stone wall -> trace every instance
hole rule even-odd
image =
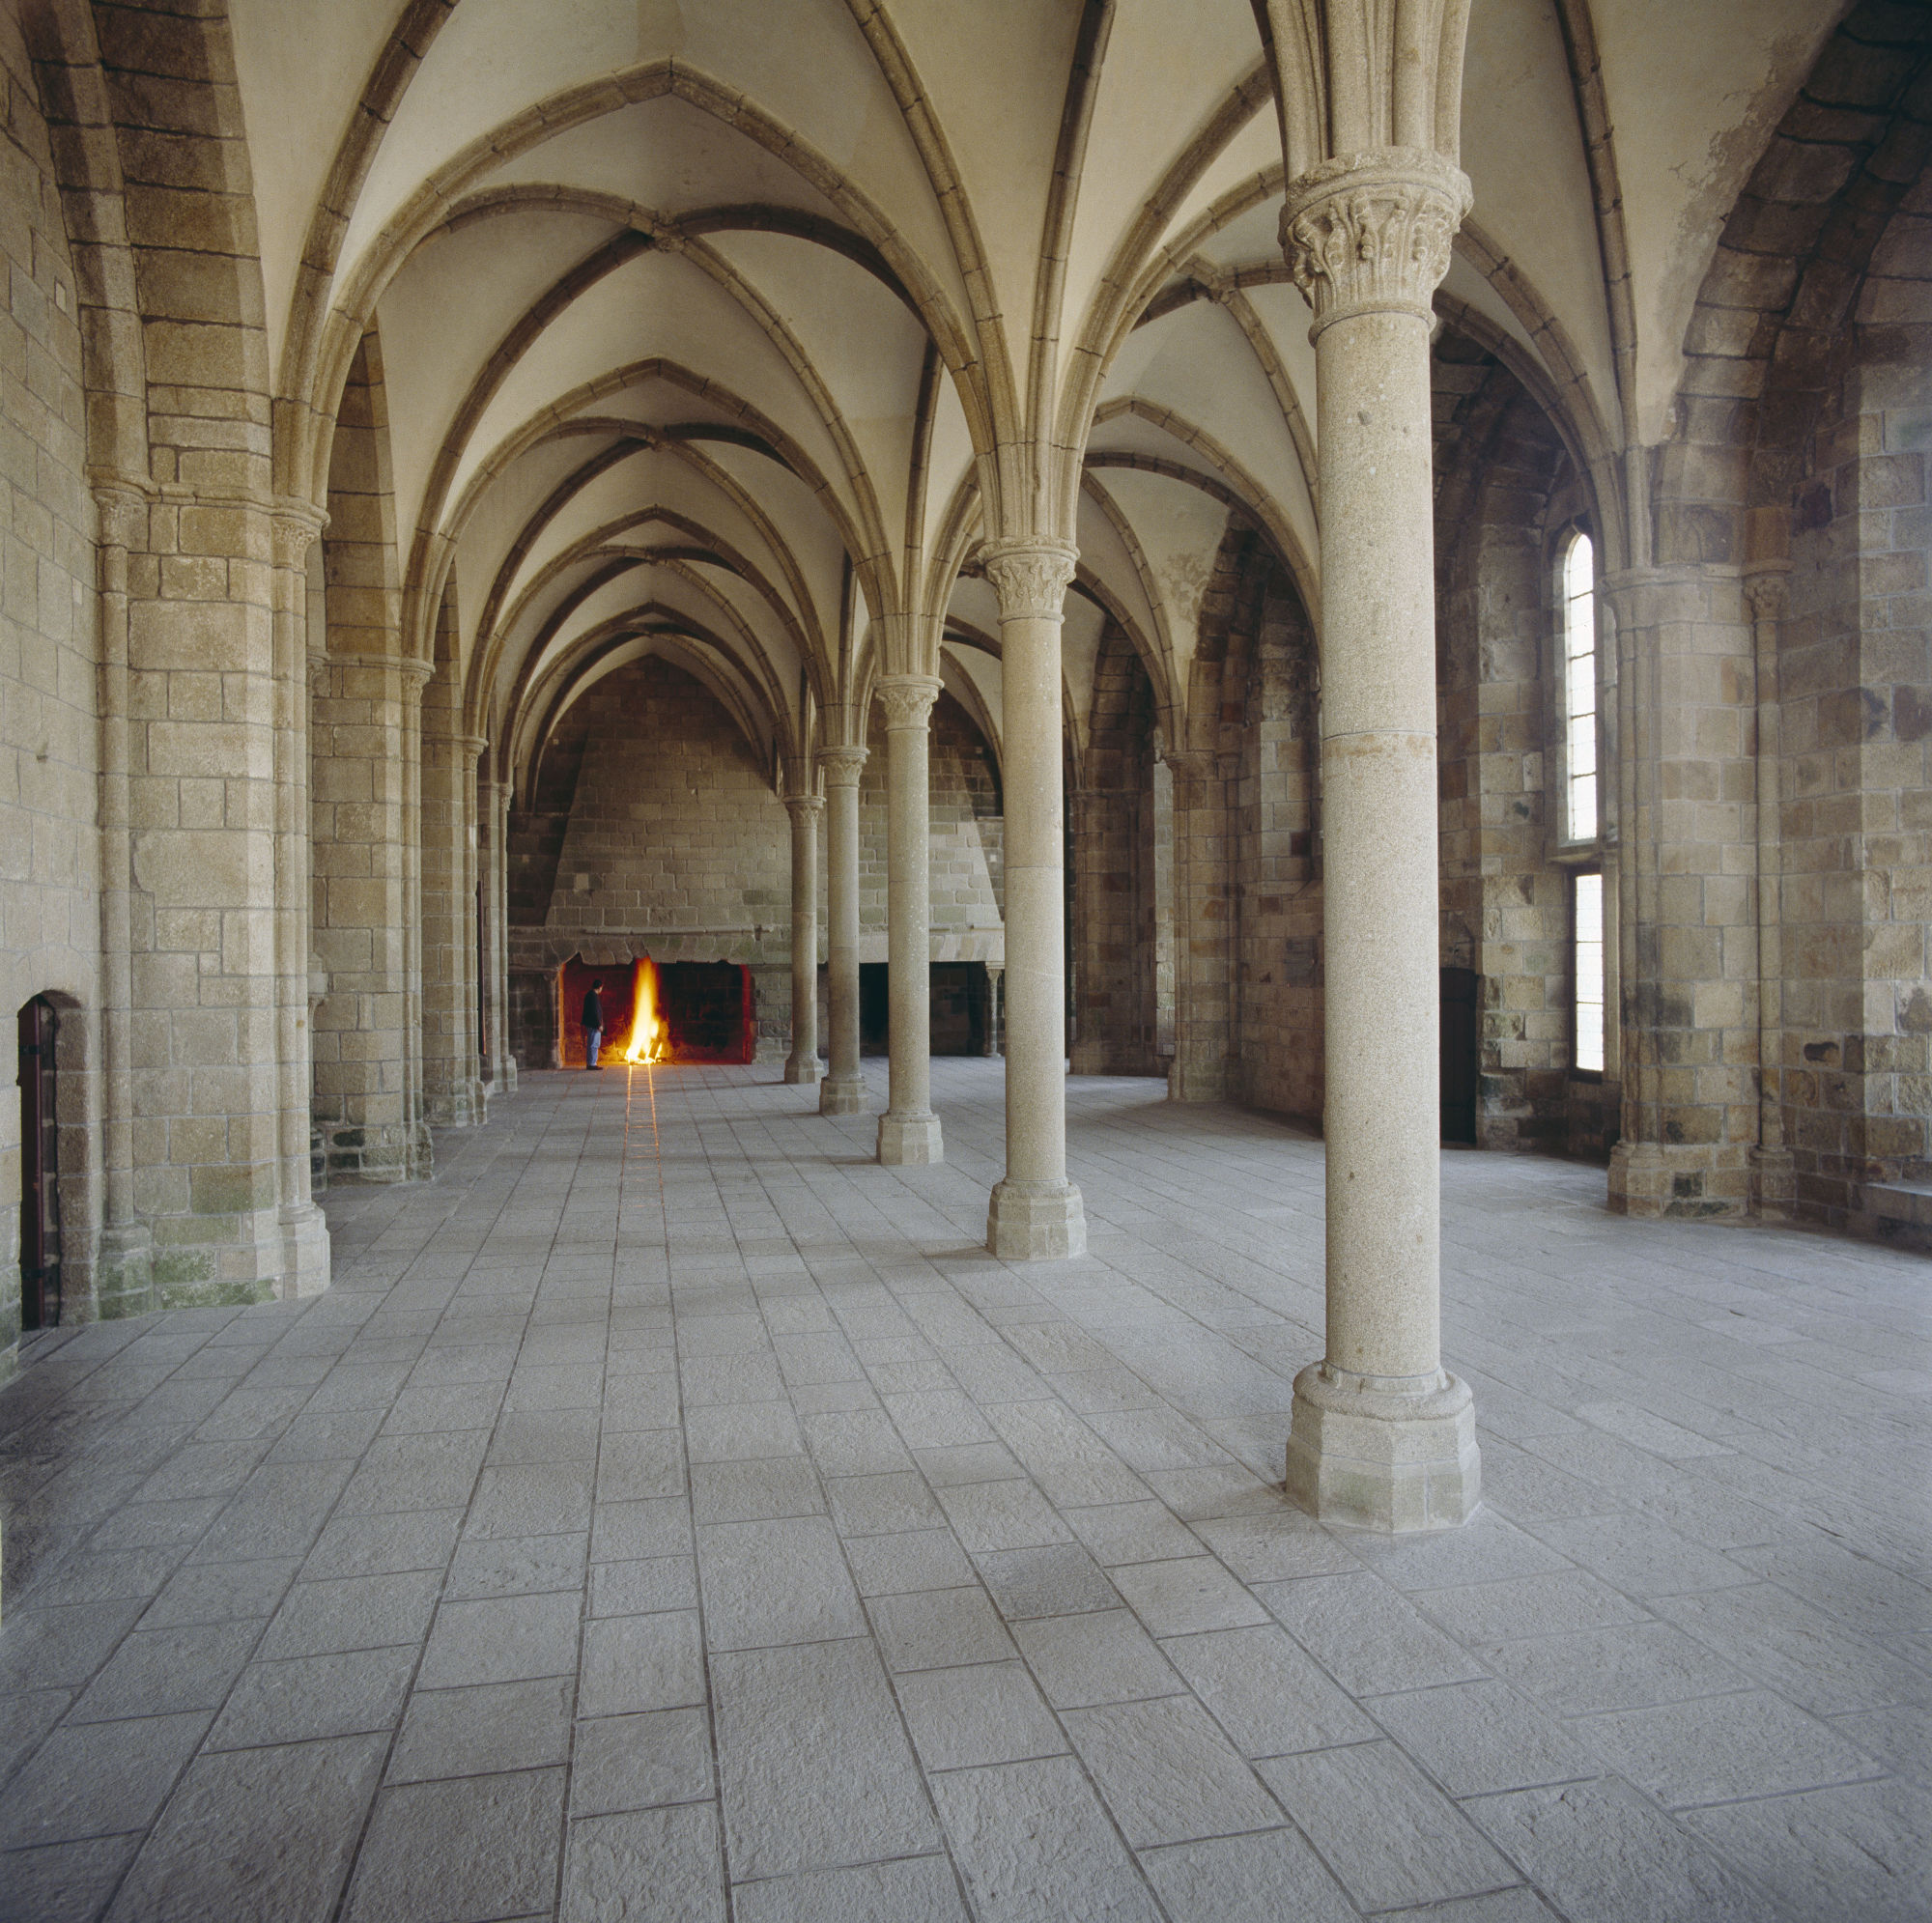
[[[96,597],[95,510],[84,476],[85,416],[75,276],[66,241],[47,132],[18,22],[11,10],[0,15],[0,85],[5,88],[6,140],[0,147],[0,929],[4,929],[0,1017],[44,993],[58,1007],[65,1287],[69,1308],[77,1317],[91,1315],[92,1165],[99,1149],[88,1121],[98,1103],[90,1072],[96,1057],[101,935],[97,795],[99,749],[95,678]],[[0,1354],[10,1351],[18,1324],[20,1108],[10,1085],[0,1102]],[[14,1047],[11,1025],[0,1047]]]

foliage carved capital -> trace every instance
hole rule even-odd
[[[863,747],[839,746],[819,749],[816,759],[829,786],[857,787],[868,751]]]
[[[1077,555],[1072,548],[1052,542],[1002,542],[985,544],[980,551],[981,564],[1000,600],[1000,620],[1037,619],[1061,620],[1065,589],[1074,578]]]
[[[876,686],[877,696],[884,708],[889,731],[924,729],[943,684],[938,678],[924,675],[891,675],[881,677]]]
[[[1471,185],[1461,170],[1432,151],[1393,149],[1338,156],[1299,177],[1287,187],[1279,233],[1291,273],[1314,309],[1314,334],[1338,320],[1371,312],[1399,312],[1431,318],[1433,295],[1447,272],[1454,237],[1471,204]]]

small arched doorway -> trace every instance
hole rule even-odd
[[[47,998],[37,996],[18,1010],[18,1085],[20,1092],[20,1236],[21,1327],[23,1331],[54,1326],[59,1322],[61,1302],[56,1089],[56,1009]]]

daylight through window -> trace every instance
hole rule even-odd
[[[1578,532],[1569,544],[1562,569],[1563,692],[1566,742],[1567,798],[1566,840],[1594,840],[1599,829],[1596,720],[1597,681],[1593,545],[1588,535]]]

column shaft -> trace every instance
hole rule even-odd
[[[1065,884],[1061,631],[1062,599],[1075,563],[1071,550],[1043,542],[993,544],[984,551],[986,572],[1000,595],[1003,666],[1003,738],[1006,800],[1006,933],[1007,1173],[989,1200],[988,1246],[993,1254],[1009,1260],[1047,1259],[1084,1253],[1087,1231],[1080,1191],[1067,1179],[1065,1159]]]
[[[865,1108],[865,1086],[860,1067],[859,996],[859,778],[867,755],[863,747],[823,749],[818,758],[825,777],[827,805],[829,1072],[821,1085],[821,1113],[831,1115],[860,1114]]]
[[[1468,194],[1459,171],[1419,151],[1332,162],[1292,185],[1282,224],[1292,269],[1315,306],[1322,545],[1322,740],[1325,945],[1326,1358],[1296,1377],[1287,1487],[1321,1515],[1392,1531],[1462,1522],[1476,1506],[1480,1476],[1468,1389],[1439,1368],[1437,799],[1429,305]]]
[[[782,1075],[785,1084],[808,1085],[819,1082],[822,1071],[817,1050],[817,846],[819,820],[825,809],[823,798],[814,793],[798,793],[784,797],[791,823],[791,1047]]]
[[[1758,1056],[1759,1137],[1750,1156],[1750,1211],[1764,1219],[1786,1220],[1795,1212],[1795,1162],[1785,1138],[1782,1093],[1782,957],[1780,797],[1779,629],[1788,592],[1783,567],[1747,577],[1745,590],[1754,625],[1756,721],[1754,749],[1757,863]]]
[[[890,1096],[888,1112],[880,1117],[877,1150],[880,1163],[897,1166],[930,1165],[943,1161],[941,1125],[930,1105],[929,716],[942,685],[932,677],[909,675],[883,677],[878,690],[888,720],[888,896],[890,1032]]]

